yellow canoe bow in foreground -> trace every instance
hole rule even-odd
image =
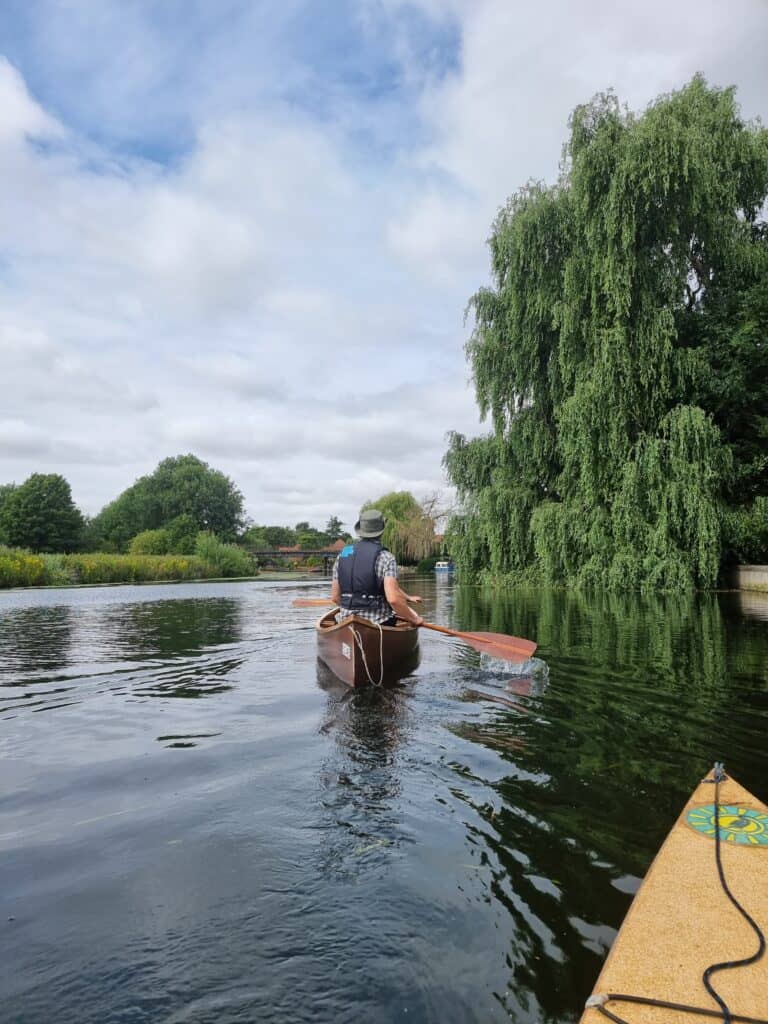
[[[633,901],[581,1018],[581,1024],[605,1024],[606,1020],[628,1024],[692,1024],[697,1021],[764,1021],[768,1024],[768,955],[757,931],[768,937],[768,807],[724,773],[717,787],[712,773],[698,785],[657,855]],[[755,958],[753,963],[710,972],[709,982],[729,1011],[729,1016],[707,990],[702,976],[710,965]],[[718,844],[726,885],[759,929],[753,928],[729,899],[721,883],[717,865]],[[720,843],[715,842],[714,809],[717,791]],[[663,1006],[645,1004],[645,998],[668,1004]],[[700,1010],[672,1008],[669,1004],[682,1005]],[[618,996],[641,997],[641,1001],[623,999]]]

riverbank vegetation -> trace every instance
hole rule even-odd
[[[730,561],[768,559],[768,226],[763,219],[768,190],[768,130],[741,120],[733,89],[714,89],[698,75],[682,90],[660,98],[639,116],[624,109],[613,94],[599,96],[573,113],[560,178],[552,187],[531,183],[510,198],[497,217],[490,240],[493,286],[479,290],[470,301],[476,324],[467,347],[479,408],[493,428],[489,435],[471,440],[454,433],[444,462],[462,505],[449,527],[449,547],[462,576],[664,589],[713,586]]]
[[[68,586],[94,584],[178,581],[256,575],[253,563],[244,552],[234,546],[220,545],[227,552],[204,550],[204,555],[126,555],[106,553],[80,553],[64,554],[36,553],[24,549],[0,547],[0,587]]]
[[[335,543],[352,539],[339,518],[331,515],[323,532],[302,521],[294,527],[246,525],[242,495],[231,479],[190,454],[164,459],[153,473],[139,479],[89,521],[74,504],[69,483],[58,474],[34,474],[21,484],[0,486],[0,586],[47,586],[242,577],[257,575],[260,564],[282,569],[321,569],[324,560],[304,552],[332,551]],[[420,504],[408,491],[384,495],[375,503],[388,517],[389,542],[401,561],[413,563],[433,552],[436,498]],[[270,552],[268,562],[260,557],[260,552]]]
[[[190,454],[163,460],[153,474],[141,478],[90,521],[74,506],[69,483],[59,474],[34,474],[21,484],[0,487],[0,587],[23,586],[45,586],[202,579],[256,575],[256,562],[244,548],[232,543],[243,523],[242,495],[227,477]]]

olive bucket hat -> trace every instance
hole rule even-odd
[[[380,537],[384,530],[386,524],[386,520],[383,514],[377,509],[367,509],[360,514],[360,518],[355,525],[355,529],[358,535],[362,538],[372,539]]]

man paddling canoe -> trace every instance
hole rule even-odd
[[[419,627],[424,619],[408,606],[408,600],[419,604],[421,597],[407,595],[397,582],[397,566],[395,556],[380,544],[380,539],[386,524],[385,518],[379,510],[370,509],[361,513],[355,529],[360,539],[356,544],[347,545],[339,554],[333,568],[332,599],[340,608],[338,622],[352,615],[383,625],[393,625],[398,617]]]

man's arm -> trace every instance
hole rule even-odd
[[[396,578],[392,576],[387,576],[384,580],[384,589],[385,597],[395,613],[399,618],[420,626],[423,620],[413,609],[409,608],[407,602],[409,598],[401,588]]]
[[[341,588],[338,579],[334,579],[332,583],[331,592],[331,599],[335,604],[340,606],[341,602]]]

